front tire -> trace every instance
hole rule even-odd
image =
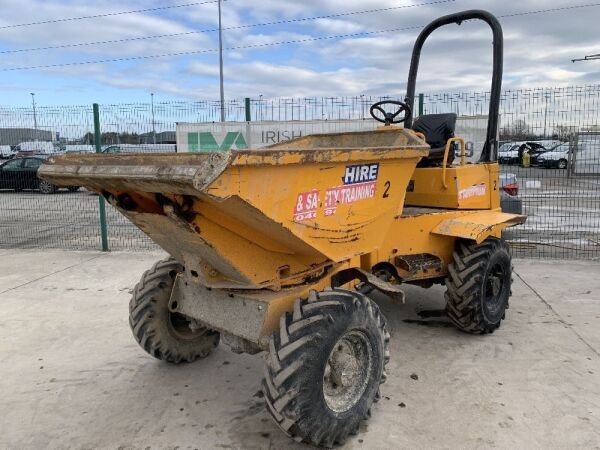
[[[505,311],[508,307],[511,292],[512,270],[512,264],[508,246],[504,240],[495,238],[489,238],[480,244],[476,244],[465,241],[458,241],[453,263],[449,264],[449,274],[446,280],[447,290],[445,294],[447,315],[460,330],[475,334],[491,333],[497,329],[505,317]]]
[[[41,192],[41,193],[49,195],[50,194],[54,194],[58,188],[45,180],[40,180],[38,187]]]
[[[292,438],[315,445],[330,447],[336,443],[343,443],[348,435],[357,433],[361,421],[369,417],[372,403],[378,396],[379,385],[385,381],[385,365],[389,359],[388,347],[389,337],[384,318],[376,304],[359,292],[339,289],[317,293],[313,291],[307,300],[296,300],[293,314],[287,313],[281,317],[280,330],[271,336],[265,373],[262,388],[268,410],[281,429]]]
[[[568,164],[567,160],[563,159],[560,159],[557,164],[557,168],[562,170],[566,169]]]
[[[129,321],[134,337],[140,346],[149,354],[157,359],[176,364],[187,362],[191,362],[209,355],[219,343],[220,337],[219,333],[202,326],[194,326],[184,315],[170,312],[168,306],[176,275],[184,270],[182,264],[171,258],[157,262],[150,270],[145,272],[140,281],[136,286],[129,307]]]

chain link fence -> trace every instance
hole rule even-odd
[[[528,223],[505,232],[517,256],[571,259],[600,259],[600,85],[548,89],[507,90],[502,93],[499,161],[502,173],[503,197],[517,202],[528,217]],[[29,107],[0,107],[0,155],[5,161],[0,172],[0,248],[60,248],[80,250],[100,249],[102,245],[98,196],[76,186],[56,191],[40,182],[36,175],[37,167],[48,153],[95,152],[93,111],[91,106]],[[176,129],[178,123],[210,123],[219,121],[222,105],[217,101],[174,102],[99,105],[102,152],[176,152]],[[349,121],[369,121],[369,107],[378,100],[403,98],[359,96],[355,97],[321,97],[266,99],[261,98],[232,100],[223,105],[229,122],[260,121],[339,121],[340,127]],[[489,92],[426,94],[421,96],[418,112],[426,114],[454,112],[463,118],[487,116]],[[107,205],[106,223],[108,246],[111,250],[141,250],[156,248],[149,239],[111,207]]]

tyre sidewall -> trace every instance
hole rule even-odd
[[[176,275],[183,270],[181,266],[175,263],[170,270],[163,275],[150,281],[146,285],[138,287],[145,292],[139,297],[137,291],[130,303],[130,324],[135,328],[131,318],[132,311],[140,304],[148,302],[151,307],[145,314],[145,333],[149,335],[152,342],[151,348],[143,348],[158,359],[162,359],[172,362],[177,362],[181,359],[190,362],[208,355],[219,343],[219,334],[210,330],[189,338],[183,338],[180,334],[176,333],[171,323],[170,311],[168,306]]]
[[[481,310],[484,321],[489,325],[498,326],[503,318],[508,305],[511,289],[512,264],[510,256],[504,248],[498,248],[491,253],[486,265],[480,292],[480,298]],[[504,278],[502,281],[502,289],[498,296],[498,303],[494,311],[490,311],[488,305],[486,305],[486,298],[485,291],[488,278],[492,269],[496,264],[502,265],[504,272]]]
[[[189,338],[184,338],[174,330],[171,320],[170,312],[168,307],[174,283],[174,279],[169,282],[166,278],[157,283],[159,288],[154,297],[156,301],[154,309],[154,327],[158,330],[157,337],[158,335],[167,349],[176,349],[179,354],[189,361],[196,358],[195,356],[205,344],[205,335],[201,335]]]
[[[384,365],[384,346],[383,337],[375,321],[369,317],[369,313],[365,304],[359,303],[358,307],[348,303],[348,308],[354,308],[353,314],[342,314],[336,317],[327,329],[327,333],[322,334],[320,338],[315,340],[314,345],[320,350],[314,353],[316,357],[309,361],[305,361],[305,380],[314,388],[304,394],[308,397],[303,403],[311,405],[310,411],[305,411],[304,418],[313,423],[329,423],[333,421],[341,421],[346,423],[342,427],[355,428],[367,414],[377,394],[382,376]],[[366,336],[372,352],[372,362],[367,385],[359,400],[348,410],[341,412],[331,410],[325,401],[323,388],[325,368],[328,360],[339,339],[345,334],[353,330],[361,332]],[[370,307],[377,308],[376,304]]]

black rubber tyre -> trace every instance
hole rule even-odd
[[[57,187],[48,182],[44,180],[40,180],[38,186],[39,190],[44,194],[53,194],[57,191]]]
[[[175,276],[183,270],[182,264],[171,258],[157,262],[150,270],[145,272],[140,281],[135,288],[129,306],[129,321],[134,337],[141,347],[149,354],[158,359],[173,363],[191,362],[209,355],[219,343],[220,333],[203,327],[193,330],[189,327],[189,323],[183,315],[169,312],[168,305],[174,282]]]
[[[274,420],[285,433],[296,440],[320,446],[331,447],[336,443],[343,444],[348,435],[357,433],[361,421],[369,417],[372,404],[379,397],[379,385],[385,381],[385,364],[389,361],[388,344],[390,336],[386,329],[385,320],[376,304],[359,292],[339,289],[317,293],[313,291],[308,299],[296,300],[293,314],[287,313],[281,317],[280,330],[271,337],[262,388],[267,407]],[[355,346],[360,356],[354,359],[343,351],[350,351]],[[333,380],[341,381],[337,386]]]
[[[76,192],[81,188],[78,186],[68,186],[67,189],[71,192]]]
[[[560,159],[557,163],[557,168],[563,170],[567,168],[568,162],[566,159]]]
[[[511,293],[512,265],[508,246],[504,240],[495,238],[489,238],[480,244],[476,244],[458,240],[453,263],[449,264],[449,274],[445,282],[447,289],[445,294],[447,315],[460,330],[475,334],[491,333],[498,328],[505,317],[505,311],[508,307]]]

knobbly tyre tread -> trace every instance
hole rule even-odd
[[[262,386],[267,409],[279,427],[290,437],[297,441],[327,447],[344,443],[348,435],[357,435],[361,421],[369,419],[371,406],[379,393],[379,384],[386,382],[385,366],[389,360],[388,344],[391,337],[386,329],[385,320],[377,305],[364,295],[358,292],[338,289],[319,292],[312,291],[307,299],[299,299],[295,302],[293,312],[282,315],[279,330],[271,335]],[[353,412],[342,419],[334,418],[335,413],[326,408],[316,411],[320,407],[311,400],[310,395],[322,395],[322,373],[311,366],[310,362],[323,357],[326,362],[330,351],[322,348],[332,340],[334,344],[339,336],[329,337],[327,332],[335,326],[336,320],[343,320],[344,315],[365,317],[377,331],[381,346],[380,379],[376,386],[367,387],[360,400],[347,412]],[[320,379],[315,380],[316,373],[320,373]]]
[[[503,239],[489,238],[480,244],[471,243],[467,241],[457,241],[456,249],[453,254],[453,263],[448,264],[448,273],[445,283],[447,289],[445,295],[447,316],[460,330],[474,334],[492,333],[498,328],[505,317],[504,312],[498,322],[491,322],[487,320],[482,310],[482,285],[490,259],[496,252],[505,252],[510,261],[510,257],[508,245]],[[505,308],[508,309],[508,298],[511,294],[509,285]],[[510,272],[512,275],[512,261],[510,265]]]
[[[144,274],[135,287],[129,305],[129,323],[136,341],[146,352],[157,359],[176,364],[193,361],[208,356],[218,344],[220,336],[218,332],[207,329],[205,333],[191,339],[183,341],[171,333],[168,324],[169,319],[168,306],[169,299],[175,276],[185,268],[173,258],[168,258],[157,262],[148,270]]]

